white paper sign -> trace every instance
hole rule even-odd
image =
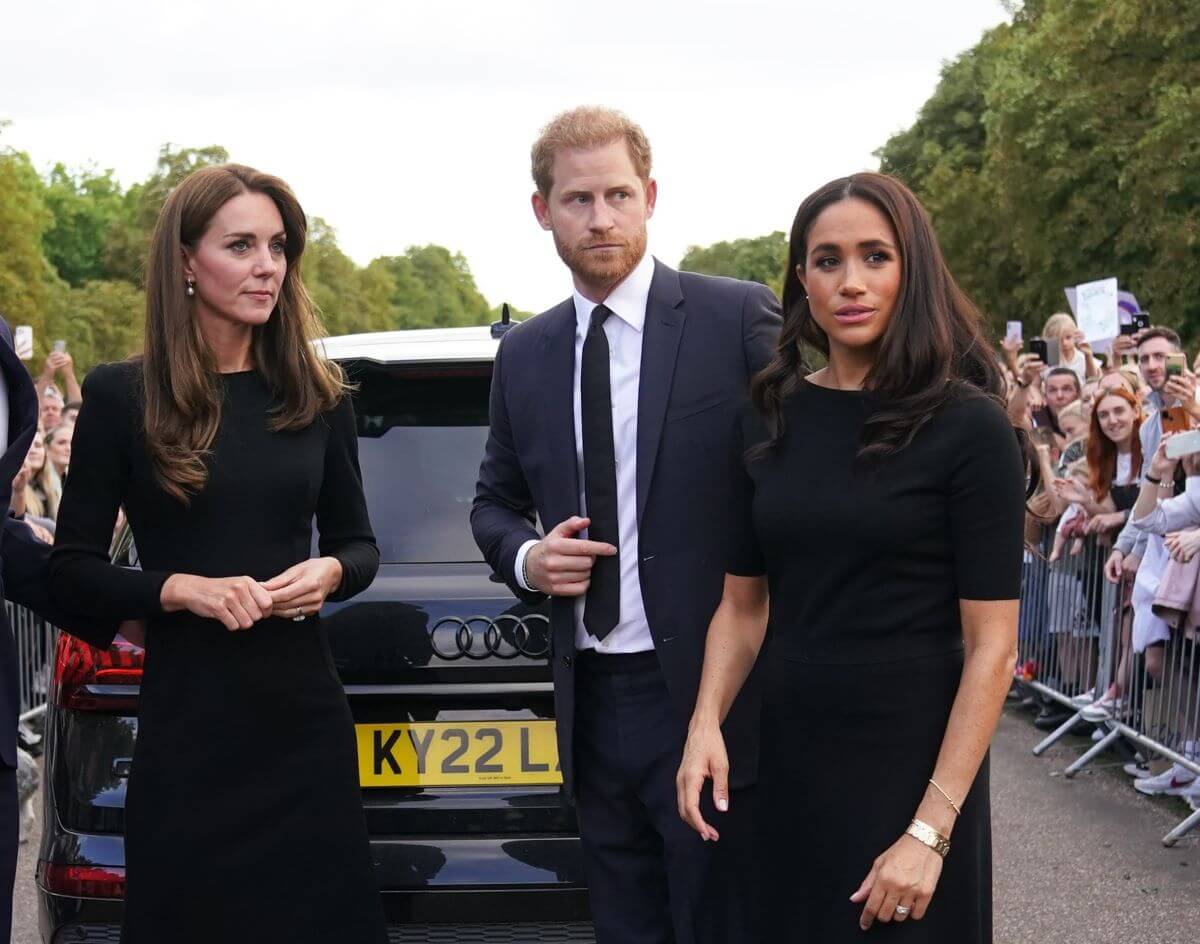
[[[1093,342],[1115,338],[1119,333],[1118,290],[1118,279],[1109,278],[1076,286],[1076,306],[1077,324],[1087,340]]]
[[[33,356],[33,331],[32,326],[26,325],[17,325],[14,331],[14,348],[17,355],[21,360],[30,360]]]

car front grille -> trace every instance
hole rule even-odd
[[[65,926],[57,931],[53,939],[54,944],[120,944],[120,926],[111,924],[76,924]]]
[[[595,944],[593,925],[589,922],[568,923],[467,924],[463,925],[413,925],[391,926],[388,930],[389,944]]]

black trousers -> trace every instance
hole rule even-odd
[[[583,651],[577,658],[574,744],[577,812],[587,863],[590,901],[598,944],[733,944],[757,941],[757,880],[751,846],[754,836],[754,788],[733,791],[728,814],[715,813],[709,787],[705,792],[705,817],[721,832],[719,843],[706,843],[678,817],[675,780],[684,743],[684,726],[672,704],[654,652],[607,656]]]
[[[0,941],[10,941],[11,935],[12,905],[18,853],[18,811],[16,770],[0,764]]]

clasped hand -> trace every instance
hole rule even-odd
[[[288,618],[306,616],[317,612],[342,579],[342,564],[331,556],[305,560],[264,583],[247,576],[209,578],[184,574],[174,574],[164,584],[160,599],[166,612],[186,610],[198,616],[219,621],[230,631],[250,629],[255,623],[272,615]]]

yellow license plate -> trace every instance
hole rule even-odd
[[[562,782],[558,759],[554,721],[498,721],[472,723],[446,722],[356,725],[360,783],[366,787],[422,786],[467,786],[516,784],[535,785],[558,784]]]

